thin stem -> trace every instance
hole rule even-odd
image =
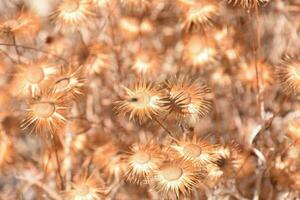
[[[57,172],[59,176],[60,182],[60,189],[62,190],[64,189],[64,185],[63,178],[61,173],[61,169],[60,162],[58,156],[57,147],[55,142],[54,137],[51,138],[53,147],[54,148],[55,156],[57,164]]]
[[[39,52],[46,54],[52,55],[53,56],[65,62],[66,63],[68,63],[68,61],[62,57],[50,52],[44,50],[38,49],[34,47],[25,46],[21,45],[10,44],[4,43],[0,43],[0,46],[13,46],[21,48],[33,50]]]
[[[17,55],[18,62],[20,65],[21,62],[20,57],[20,53],[18,49],[18,47],[16,43],[16,40],[15,35],[12,35],[12,38],[15,50]]]
[[[258,73],[258,56],[261,52],[261,42],[260,20],[259,15],[258,6],[259,5],[255,4],[256,28],[257,49],[255,53],[255,59],[256,77],[257,81],[258,97],[260,116],[263,121],[265,117],[264,92],[264,87],[263,74],[264,68],[263,70],[263,65],[260,65],[260,69]]]
[[[114,8],[111,8],[107,3],[106,7],[109,12],[107,18],[108,16],[109,27],[111,35],[111,38],[113,46],[112,50],[114,54],[116,61],[118,73],[120,74],[121,80],[122,78],[121,61],[120,62],[119,53],[119,49],[116,49],[115,46],[118,46],[116,39],[116,35],[113,23],[113,16],[111,14],[115,13],[113,11]]]
[[[179,141],[175,138],[174,137],[172,133],[155,117],[152,118],[161,126],[159,127],[162,127],[174,141],[178,142]]]
[[[46,165],[44,169],[44,174],[41,182],[44,186],[45,185],[46,179],[47,178],[48,166],[50,162],[51,158],[51,151],[49,151],[48,155],[48,159]],[[41,198],[42,200],[42,193],[43,189],[42,187],[38,194],[40,200]]]
[[[65,141],[64,149],[65,153],[65,156],[64,163],[66,167],[66,181],[65,179],[66,188],[67,190],[71,189],[72,170],[71,166],[72,164],[71,155],[71,151],[70,151],[73,135],[70,131],[66,132]]]
[[[1,53],[8,58],[10,58],[8,59],[12,61],[10,62],[13,62],[15,64],[19,63],[13,59],[8,53],[3,50],[0,49],[0,53]]]

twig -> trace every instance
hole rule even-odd
[[[159,127],[162,127],[174,141],[178,142],[179,141],[175,138],[174,137],[172,133],[155,117],[152,118],[161,126]]]
[[[264,75],[263,77],[264,70],[264,66],[262,65],[260,65],[260,82],[257,83],[259,84],[258,93],[259,97],[258,97],[260,101],[260,116],[263,121],[265,118],[265,113],[264,96]],[[255,4],[256,17],[257,25],[257,45],[256,64],[255,64],[257,69],[257,54],[261,53],[261,36],[260,23],[260,19],[259,15],[258,6],[259,5]]]
[[[20,57],[20,53],[18,49],[18,47],[16,43],[16,40],[15,35],[12,35],[13,44],[17,55],[18,62],[20,65],[21,62]]]
[[[54,137],[51,138],[51,139],[55,154],[55,156],[57,164],[57,172],[59,176],[60,182],[60,189],[62,190],[64,189],[64,185],[63,178],[61,173],[61,169],[60,162],[58,156],[57,148],[56,144],[54,140]]]
[[[19,63],[15,61],[8,53],[1,49],[0,48],[0,52],[6,56],[8,58],[15,64]]]
[[[50,52],[44,50],[38,49],[34,47],[25,46],[21,45],[10,44],[4,43],[0,43],[0,46],[13,46],[22,48],[27,49],[28,49],[40,52],[42,53],[51,55],[59,59],[65,61],[63,62],[68,63],[68,61],[62,57]]]
[[[73,134],[71,132],[67,131],[65,136],[64,153],[65,153],[64,164],[66,167],[66,177],[65,182],[66,188],[68,191],[71,187],[72,173],[71,151],[70,150]]]

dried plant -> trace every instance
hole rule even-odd
[[[0,0],[0,200],[39,199],[70,200],[116,200],[163,199],[220,200],[224,199],[255,200],[295,200],[300,198],[300,122],[299,102],[300,82],[300,2],[296,0],[72,0]]]

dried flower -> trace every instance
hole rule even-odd
[[[154,75],[158,70],[161,65],[161,60],[159,54],[153,50],[142,50],[140,51],[134,55],[134,58],[132,67],[137,73],[145,76],[146,75]]]
[[[56,76],[53,76],[51,80],[49,81],[52,83],[52,87],[55,91],[55,92],[66,96],[72,98],[70,99],[75,99],[80,95],[82,94],[82,90],[84,85],[84,80],[82,77],[83,67],[79,67],[69,66],[66,67],[62,66]]]
[[[200,30],[205,30],[206,27],[214,25],[214,21],[217,16],[218,16],[219,10],[218,4],[213,0],[208,0],[204,1],[200,1],[196,3],[192,4],[191,4],[189,8],[185,14],[184,26],[187,31],[192,30],[197,30],[202,29]]]
[[[197,80],[193,80],[188,77],[182,76],[166,81],[165,85],[167,90],[166,103],[166,107],[167,105],[169,111],[175,113],[175,115],[181,119],[187,118],[192,116],[193,117],[198,117],[205,116],[209,112],[211,104],[208,95],[210,93],[210,89],[208,89],[206,85],[197,83]]]
[[[0,37],[2,36],[7,39],[11,40],[14,36],[17,39],[23,40],[27,40],[29,38],[34,38],[40,29],[40,20],[34,13],[27,11],[20,11],[14,18],[8,19],[3,19],[3,20],[0,24]]]
[[[217,54],[217,49],[216,51],[215,43],[211,40],[194,34],[190,36],[186,39],[183,51],[183,58],[185,62],[189,65],[197,68],[199,67],[201,68],[205,66],[214,62],[215,62]]]
[[[42,90],[38,95],[34,96],[34,98],[29,101],[28,106],[26,110],[26,116],[22,124],[22,128],[26,128],[33,125],[32,131],[36,131],[37,133],[41,133],[49,131],[53,135],[57,130],[65,124],[66,120],[66,114],[68,110],[68,106],[67,103],[63,97],[52,90]]]
[[[264,5],[270,1],[271,0],[227,0],[229,4],[237,5],[241,5],[243,8],[247,8],[248,9],[252,8],[256,6]]]
[[[110,179],[114,178],[118,180],[123,176],[126,170],[126,165],[124,161],[123,155],[119,153],[119,147],[110,142],[109,142],[104,145],[99,147],[98,147],[94,153],[93,160],[94,164],[100,169],[104,171],[106,176]]]
[[[206,166],[207,168],[207,175],[208,177],[213,183],[221,179],[222,178],[226,178],[226,177],[234,175],[234,154],[233,152],[235,151],[234,147],[229,145],[229,146],[222,147],[224,146],[217,148],[215,152],[216,159],[211,163],[210,163]]]
[[[127,158],[128,166],[127,176],[127,180],[131,182],[140,184],[143,183],[149,183],[150,179],[152,178],[154,170],[157,169],[163,160],[159,146],[152,141],[149,142],[145,144],[141,144],[137,143],[132,146],[131,151]]]
[[[184,161],[176,160],[178,161],[169,161],[164,163],[156,170],[155,171],[154,180],[155,188],[162,193],[167,195],[171,193],[175,193],[178,198],[181,194],[185,195],[191,192],[192,188],[197,184],[199,173],[193,166],[193,165],[188,162]]]
[[[123,37],[128,40],[133,39],[135,39],[139,34],[140,28],[140,24],[138,19],[133,17],[125,16],[120,19],[118,23],[120,31]]]
[[[281,85],[284,91],[285,92],[289,94],[297,94],[299,93],[300,77],[300,62],[296,59],[285,59],[287,60],[283,60],[281,65],[280,65],[276,68],[276,72]]]
[[[110,66],[113,65],[112,60],[112,56],[108,46],[103,44],[99,44],[97,43],[91,47],[89,51],[90,53],[85,64],[86,69],[88,70],[89,74],[100,74],[104,72],[105,70],[113,68]]]
[[[148,0],[120,0],[121,5],[126,9],[128,9],[130,11],[139,12],[143,12],[147,9],[150,4],[150,1]]]
[[[51,64],[46,60],[41,60],[39,61],[34,61],[30,62],[27,64],[20,65],[18,66],[18,70],[15,76],[16,88],[16,90],[17,94],[23,96],[34,95],[46,86],[47,82],[52,76],[56,74],[58,70],[55,64]]]
[[[146,83],[141,81],[136,83],[132,89],[125,87],[126,92],[126,96],[124,100],[118,101],[115,108],[117,112],[121,114],[125,114],[129,113],[129,120],[133,119],[138,121],[141,123],[147,118],[151,119],[155,116],[159,114],[164,111],[162,98],[163,96],[161,89],[156,86],[152,83]]]
[[[74,32],[82,29],[83,28],[89,28],[95,16],[94,12],[92,11],[91,4],[89,0],[63,0],[59,5],[56,11],[52,14],[51,18],[54,22],[56,26],[59,30],[65,31],[69,31]]]
[[[191,139],[186,135],[184,135],[178,142],[171,145],[171,148],[175,150],[183,159],[191,161],[196,166],[202,166],[208,163],[209,163],[213,162],[216,158],[214,154],[215,150],[215,146],[203,139],[198,138],[195,134]]]
[[[70,191],[66,191],[64,197],[65,195],[65,199],[72,200],[97,200],[101,199],[101,193],[103,193],[103,187],[92,175],[90,176],[84,175],[79,178],[79,179],[72,183],[72,188]]]
[[[262,77],[264,86],[266,87],[271,85],[274,81],[272,71],[270,70],[271,68],[269,64],[262,61],[257,61],[256,63],[254,62],[250,62],[250,64],[243,62],[240,64],[238,74],[237,73],[238,78],[245,86],[249,88],[254,89],[257,87],[257,71]],[[262,67],[263,71],[262,73],[259,73],[259,71]],[[261,83],[261,77],[258,77],[258,79]]]

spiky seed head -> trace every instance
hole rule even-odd
[[[120,0],[120,2],[123,8],[127,11],[137,13],[142,13],[146,11],[146,10],[150,5],[150,1],[148,0]]]
[[[53,90],[43,90],[32,99],[28,103],[26,111],[26,116],[22,123],[21,128],[25,128],[33,126],[32,131],[36,131],[38,133],[42,133],[44,132],[52,134],[56,133],[56,131],[64,125],[66,121],[66,114],[68,110],[68,102],[66,102],[64,98],[60,95],[55,94]]]
[[[187,160],[191,161],[195,166],[200,166],[213,162],[216,158],[214,154],[215,150],[215,145],[210,144],[210,143],[203,139],[199,138],[195,135],[194,134],[192,138],[190,138],[185,134],[178,142],[171,145],[171,148],[175,150],[178,155],[184,159]]]
[[[124,16],[119,21],[118,25],[122,36],[126,39],[134,39],[139,35],[140,31],[140,23],[138,19],[134,17]]]
[[[147,18],[146,18],[142,20],[140,24],[140,33],[144,35],[148,35],[154,33],[154,32],[156,28],[155,24],[154,23],[154,22]]]
[[[141,81],[136,83],[132,88],[125,88],[126,92],[126,96],[125,96],[124,100],[118,101],[115,110],[121,114],[125,114],[129,113],[129,118],[137,121],[141,123],[147,118],[151,119],[155,116],[164,111],[163,104],[163,94],[160,88],[159,88],[152,83],[148,83]]]
[[[82,175],[79,179],[74,182],[72,182],[72,186],[71,190],[67,191],[66,191],[64,195],[66,199],[75,200],[97,200],[101,199],[101,193],[103,193],[103,186],[92,176]]]
[[[207,167],[207,175],[209,179],[211,182],[215,182],[220,180],[234,175],[235,169],[234,162],[236,158],[237,151],[236,147],[232,144],[230,144],[230,145],[217,148],[215,152],[216,158],[213,162],[208,164]]]
[[[118,146],[110,142],[109,142],[104,145],[99,147],[98,147],[94,153],[93,157],[93,161],[96,166],[104,172],[105,176],[107,176],[110,180],[110,178],[114,178],[118,180],[122,177],[126,171],[126,164],[124,161],[124,155],[120,154]]]
[[[206,88],[208,87],[202,83],[197,83],[197,81],[185,76],[179,76],[178,78],[174,78],[166,81],[165,88],[166,86],[167,94],[165,100],[166,101],[165,105],[167,106],[169,111],[174,113],[178,118],[184,120],[188,118],[192,117],[196,118],[204,116],[209,112],[211,106],[211,102],[209,99],[210,89]]]
[[[50,63],[46,60],[43,60],[39,61],[33,61],[26,64],[20,65],[17,67],[17,71],[15,77],[15,83],[16,91],[17,95],[26,96],[30,95],[30,96],[34,95],[42,89],[47,86],[47,81],[56,74],[58,70],[56,66]]]
[[[166,195],[174,194],[178,197],[181,195],[185,195],[191,192],[192,188],[197,184],[198,177],[200,172],[196,170],[191,163],[181,160],[175,160],[173,161],[167,161],[160,166],[156,171],[155,169],[154,181],[154,185],[155,189],[162,193]]]
[[[100,74],[104,72],[105,70],[110,69],[113,61],[111,53],[108,46],[104,44],[98,43],[90,47],[89,51],[89,55],[85,64],[86,67],[85,67],[89,74]]]
[[[82,94],[82,92],[84,84],[84,79],[82,78],[83,74],[83,67],[81,66],[77,67],[73,66],[68,66],[66,67],[62,66],[57,74],[50,79],[50,84],[56,93],[65,95],[65,96],[76,100],[77,97]]]
[[[22,9],[15,17],[7,19],[2,19],[4,20],[0,22],[0,37],[3,37],[8,40],[12,40],[12,37],[15,37],[17,39],[28,40],[28,38],[34,38],[40,29],[40,20],[34,13],[27,11],[23,11]]]
[[[216,46],[214,41],[207,38],[202,37],[199,35],[194,34],[190,36],[189,36],[185,39],[183,53],[183,59],[187,64],[196,68],[201,68],[207,65],[215,62],[217,54],[217,51]]]
[[[258,70],[263,69],[263,71],[258,80],[261,82],[260,78],[262,75],[264,83],[263,81],[265,87],[270,86],[274,81],[273,76],[270,65],[267,63],[263,61],[260,60],[255,63],[254,61],[248,62],[250,63],[241,62],[238,70],[237,77],[242,83],[245,86],[252,89],[255,89],[257,85],[257,79],[256,69],[257,67],[257,72],[261,72]]]
[[[282,87],[285,93],[286,92],[288,94],[298,95],[300,90],[300,63],[299,59],[296,59],[288,58],[284,60],[283,60],[281,64],[276,68],[276,73]]]
[[[63,0],[59,5],[55,12],[51,15],[51,20],[55,23],[56,27],[58,30],[62,30],[63,32],[72,31],[70,32],[80,31],[81,29],[88,28],[92,27],[95,18],[95,14],[92,9],[91,5],[92,5],[90,1],[88,0]]]
[[[218,16],[219,10],[218,4],[215,1],[211,0],[209,1],[202,1],[191,5],[185,13],[184,22],[183,21],[184,25],[186,31],[195,30],[200,30],[205,31],[206,28],[213,25],[216,18]]]
[[[132,146],[131,151],[126,158],[128,167],[126,176],[128,181],[139,184],[145,183],[149,183],[149,182],[153,176],[153,174],[154,170],[158,168],[158,166],[162,163],[163,159],[163,157],[160,151],[160,147],[156,145],[153,141],[151,141],[145,144],[140,144],[138,143]]]
[[[256,166],[257,164],[255,158],[248,151],[244,151],[242,152],[235,152],[233,163],[233,167],[235,172],[235,176],[238,178],[242,178],[249,177],[255,170],[257,166]]]
[[[143,50],[141,51],[140,51],[134,55],[132,69],[136,71],[138,74],[146,76],[147,75],[154,75],[157,71],[160,66],[161,62],[160,55],[156,52],[152,50]]]
[[[237,5],[241,6],[246,9],[256,8],[254,7],[258,6],[257,7],[262,5],[266,5],[266,4],[271,1],[269,0],[227,0],[228,4],[231,4],[235,6]]]

